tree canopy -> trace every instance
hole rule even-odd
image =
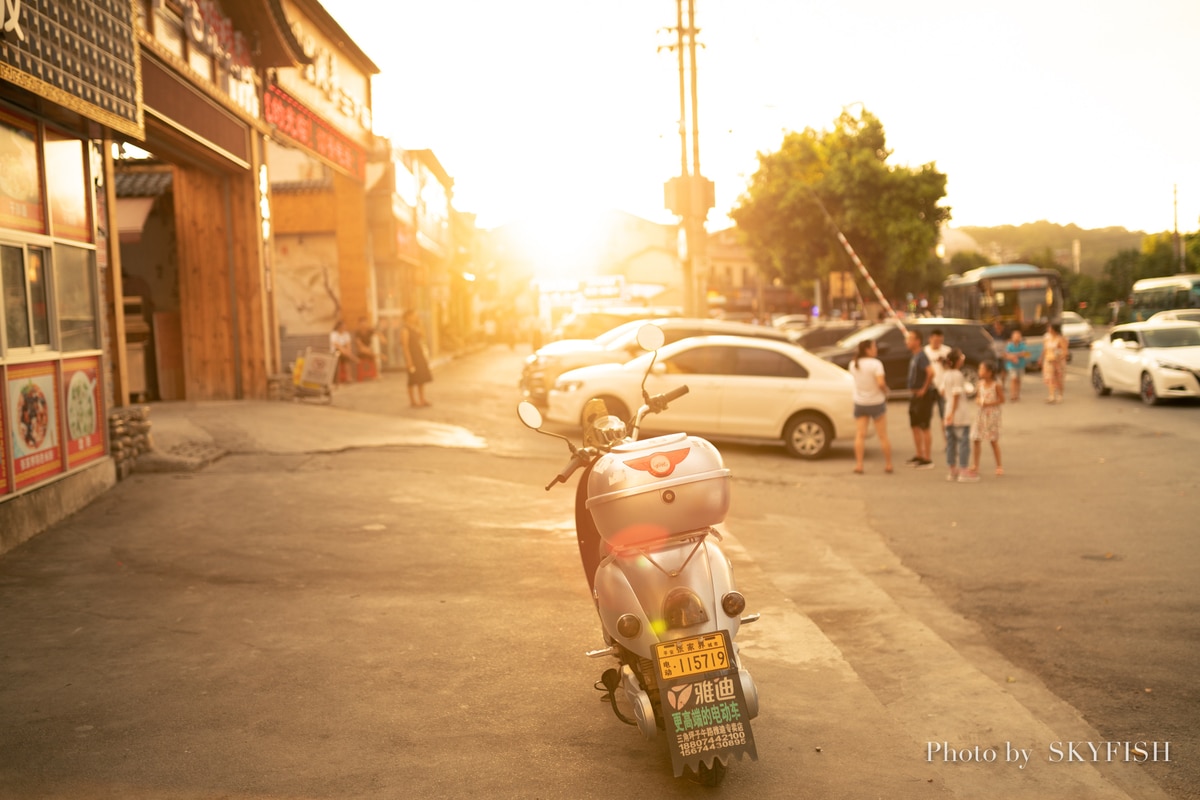
[[[932,163],[916,168],[890,165],[884,130],[880,120],[863,108],[858,118],[844,110],[830,131],[787,132],[778,151],[758,154],[759,167],[730,215],[742,232],[761,269],[795,288],[811,280],[826,278],[830,272],[855,269],[821,210],[822,205],[888,298],[934,289],[941,284],[942,270],[934,255],[941,224],[949,219],[951,209],[937,205],[945,196],[946,178]]]

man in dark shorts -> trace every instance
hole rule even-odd
[[[907,387],[911,392],[909,407],[909,415],[916,451],[915,456],[907,462],[909,466],[919,469],[932,469],[931,448],[932,441],[931,424],[936,395],[931,388],[934,371],[928,356],[925,352],[921,335],[918,331],[909,330],[906,335],[906,344],[912,356],[910,362],[907,381]]]

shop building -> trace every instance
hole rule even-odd
[[[120,319],[111,312],[121,289],[113,279],[114,254],[109,233],[114,227],[110,143],[115,138],[140,138],[144,129],[138,90],[140,68],[132,5],[118,0],[79,0],[70,4],[0,2],[0,384],[0,553],[91,501],[116,481],[106,427],[107,411],[120,401],[112,378],[122,367],[111,358],[107,342],[120,334]]]
[[[320,5],[310,0],[280,0],[283,14],[308,63],[302,66],[268,69],[264,94],[264,118],[272,134],[267,153],[272,195],[273,260],[276,282],[276,335],[280,344],[282,366],[286,366],[307,347],[329,348],[329,333],[340,319],[352,330],[361,318],[376,324],[376,291],[368,230],[367,205],[367,164],[377,147],[372,129],[371,78],[379,70]]]

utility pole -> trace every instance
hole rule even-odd
[[[676,0],[677,16],[675,29],[676,44],[658,48],[676,51],[678,59],[680,108],[679,127],[681,142],[681,174],[667,181],[664,190],[666,208],[680,217],[683,245],[680,253],[684,298],[684,312],[690,316],[707,316],[707,304],[700,278],[707,275],[707,241],[704,226],[708,211],[714,206],[714,184],[700,174],[696,45],[695,0],[687,0],[687,26],[684,25],[684,0]],[[690,71],[691,165],[688,156],[688,130],[687,126],[689,103],[688,81],[689,71],[685,65],[685,47],[688,53],[687,63]]]

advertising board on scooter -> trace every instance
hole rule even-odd
[[[757,761],[757,753],[750,722],[750,714],[737,668],[733,664],[731,639],[728,631],[723,630],[679,640],[657,643],[654,650],[655,673],[659,688],[668,743],[675,775],[680,777],[688,767],[698,772],[701,763],[711,764],[715,757],[727,762],[730,757],[746,754]]]

